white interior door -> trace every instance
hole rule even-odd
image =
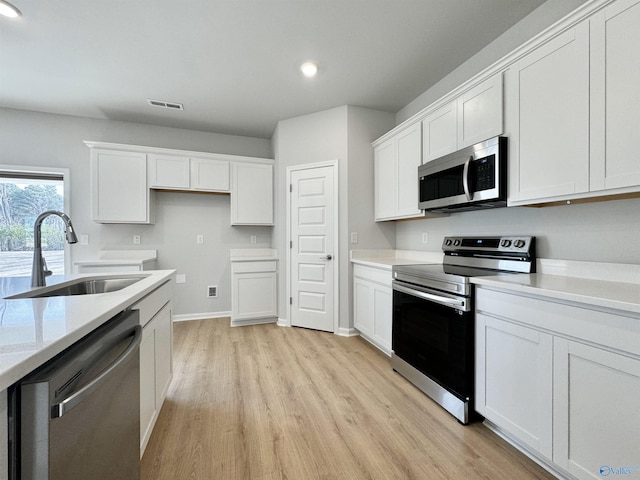
[[[290,273],[291,283],[291,325],[334,332],[334,274],[335,262],[334,241],[336,228],[334,211],[335,203],[334,166],[322,166],[291,171],[290,207],[291,269]]]

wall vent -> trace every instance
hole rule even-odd
[[[216,286],[208,286],[207,289],[207,297],[210,298],[217,298],[218,296],[218,287]]]
[[[147,102],[152,106],[163,108],[178,110],[184,110],[183,105],[179,103],[162,101],[157,100],[147,99]]]

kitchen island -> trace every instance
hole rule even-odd
[[[140,309],[141,324],[148,323],[159,308],[168,305],[171,297],[170,285],[174,275],[174,270],[162,270],[131,274],[122,274],[117,276],[145,276],[142,279],[123,289],[109,293],[24,299],[6,299],[6,297],[30,290],[30,279],[26,277],[12,277],[0,278],[0,309],[1,313],[0,332],[0,480],[8,479],[7,434],[7,388],[88,334],[123,310],[134,308]],[[49,285],[61,284],[76,278],[95,278],[96,275],[51,276],[48,280]]]

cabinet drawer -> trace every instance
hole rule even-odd
[[[556,300],[502,292],[483,288],[477,288],[476,303],[476,311],[500,318],[508,319],[526,325],[549,331],[556,335],[577,339],[635,355],[640,356],[640,320],[636,317],[626,316],[621,312],[617,314],[598,310],[590,309],[588,305],[581,306],[573,305]]]
[[[392,273],[388,270],[384,270],[376,268],[359,265],[354,265],[353,270],[353,275],[354,277],[363,279],[378,283],[386,286],[391,287],[392,281]]]
[[[255,261],[253,262],[236,262],[232,263],[232,273],[248,273],[269,272],[273,272],[277,271],[277,261]]]
[[[132,308],[140,311],[140,324],[144,327],[165,304],[170,301],[172,293],[171,290],[171,281],[168,281],[162,285],[132,306]]]

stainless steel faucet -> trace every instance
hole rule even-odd
[[[41,287],[46,285],[46,277],[53,273],[47,269],[46,261],[42,255],[41,236],[41,226],[44,219],[51,215],[55,215],[61,218],[65,224],[65,229],[66,239],[69,244],[77,243],[77,238],[73,226],[69,217],[63,212],[52,210],[44,212],[38,216],[34,224],[34,250],[31,285],[33,287]]]

